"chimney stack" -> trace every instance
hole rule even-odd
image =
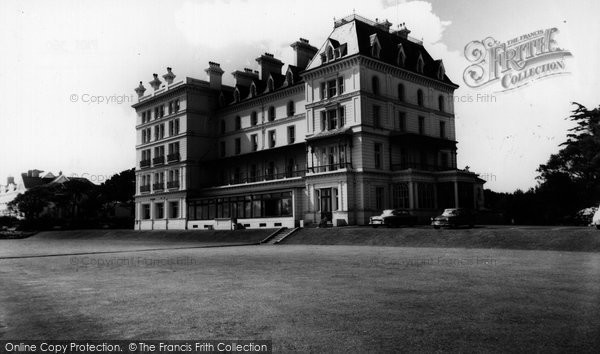
[[[266,53],[265,54],[256,59],[261,68],[260,73],[260,77],[262,81],[266,81],[271,73],[275,73],[281,75],[281,70],[283,63],[278,59],[274,58],[274,54]]]
[[[244,86],[249,87],[253,80],[258,80],[259,77],[258,73],[248,68],[244,68],[244,71],[239,71],[239,70],[232,73],[236,81],[236,85]]]
[[[162,82],[158,79],[158,74],[154,73],[153,75],[154,79],[148,83],[151,85],[151,86],[155,91],[159,89]]]
[[[392,33],[402,38],[407,39],[408,36],[411,31],[406,27],[405,23],[403,23],[398,25],[398,30],[394,31],[392,31]]]
[[[10,176],[8,177],[7,178],[7,185],[14,184],[15,184],[14,179],[14,177]]]
[[[221,89],[222,81],[222,76],[224,72],[220,67],[220,64],[215,62],[209,61],[209,67],[204,71],[208,74],[210,87],[212,89],[220,90]]]
[[[163,77],[167,83],[168,85],[172,84],[174,79],[176,76],[176,75],[172,73],[172,69],[171,67],[167,67],[167,72]]]
[[[316,54],[318,50],[317,48],[310,45],[308,40],[304,39],[305,38],[300,38],[300,40],[290,45],[296,53],[296,63],[295,65],[301,69],[305,69],[309,63]]]

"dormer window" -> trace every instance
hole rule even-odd
[[[286,82],[288,86],[293,85],[293,75],[291,71],[288,71],[286,75]]]
[[[406,55],[403,48],[402,44],[399,44],[398,47],[399,47],[398,51],[397,60],[397,65],[401,67],[404,67],[406,59]]]
[[[439,63],[438,69],[437,76],[439,80],[444,80],[445,74],[445,69],[443,64],[441,60],[440,61],[440,65]]]
[[[267,90],[268,92],[272,92],[274,89],[274,82],[272,77],[269,77],[268,81],[267,82]]]
[[[234,92],[234,102],[236,103],[240,101],[240,94],[238,89],[236,88]]]
[[[378,58],[380,57],[381,46],[379,42],[378,38],[376,34],[374,34],[370,36],[371,54],[373,57]]]
[[[326,57],[327,61],[330,61],[334,59],[333,52],[333,50],[331,46],[328,46],[327,50],[327,54]]]
[[[256,97],[257,93],[256,92],[256,86],[254,82],[253,81],[250,87],[250,97]]]
[[[219,96],[219,103],[220,107],[224,107],[225,105],[225,98],[223,93],[221,92]]]
[[[419,57],[417,63],[416,71],[419,73],[423,73],[424,69],[424,61],[421,54],[419,54]]]

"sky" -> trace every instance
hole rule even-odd
[[[372,19],[387,19],[395,25],[405,23],[414,38],[422,39],[425,47],[434,58],[443,60],[447,75],[461,87],[455,93],[455,112],[459,168],[468,167],[488,181],[485,187],[502,193],[536,186],[537,167],[558,151],[572,124],[567,120],[575,100],[592,109],[600,104],[597,90],[600,86],[600,21],[596,20],[600,5],[598,1],[491,1],[459,0],[403,1],[397,0],[369,1],[348,0],[340,1],[231,0],[223,1],[0,1],[0,46],[3,50],[0,75],[0,184],[5,183],[5,178],[32,169],[82,176],[98,183],[121,171],[135,166],[135,112],[130,106],[138,101],[133,89],[142,81],[149,90],[153,72],[163,76],[171,66],[178,80],[188,76],[205,80],[209,60],[219,62],[225,71],[224,83],[233,84],[231,72],[246,67],[259,69],[255,59],[266,51],[288,64],[294,64],[291,43],[303,37],[319,48],[333,30],[333,20],[354,13]],[[463,72],[471,63],[465,57],[465,45],[490,37],[502,43],[519,36],[548,28],[558,28],[554,38],[558,47],[570,51],[572,55],[564,60],[566,74],[549,77],[514,90],[499,93],[500,86],[471,88],[463,81]]]

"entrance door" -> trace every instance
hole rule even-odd
[[[320,194],[321,198],[320,203],[321,215],[321,219],[326,218],[328,222],[332,220],[332,189],[330,188],[323,188],[325,189],[320,189]]]

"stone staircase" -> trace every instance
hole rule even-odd
[[[274,245],[279,243],[287,237],[291,235],[299,229],[299,227],[293,228],[290,229],[286,227],[282,227],[277,230],[270,235],[262,241],[261,240],[261,244],[270,245]]]

